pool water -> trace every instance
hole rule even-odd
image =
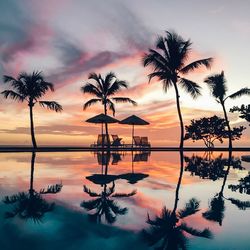
[[[31,249],[37,250],[48,249],[65,249],[69,250],[88,249],[191,249],[232,249],[239,250],[250,249],[249,233],[250,229],[250,163],[241,160],[241,156],[247,153],[213,152],[215,153],[193,152],[184,153],[178,152],[125,152],[121,153],[103,152],[96,153],[84,152],[66,152],[56,153],[0,153],[0,250]]]

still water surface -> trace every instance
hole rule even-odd
[[[232,153],[226,152],[209,154],[201,152],[194,153],[164,152],[111,154],[106,152],[94,153],[74,152],[70,153],[16,153],[0,154],[0,250],[31,249],[37,250],[48,249],[63,249],[67,250],[90,249],[122,249],[227,249],[244,250],[250,249],[250,179],[248,174],[250,170],[250,163],[241,161],[241,153]]]

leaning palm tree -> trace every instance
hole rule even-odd
[[[194,98],[198,97],[201,93],[200,92],[200,86],[196,83],[183,77],[185,75],[202,66],[209,68],[212,62],[212,58],[208,58],[195,61],[190,63],[186,65],[187,60],[191,50],[191,44],[190,40],[185,40],[180,36],[174,32],[170,32],[166,31],[166,37],[160,36],[156,43],[156,50],[152,49],[149,49],[149,53],[143,57],[143,63],[144,67],[148,66],[152,66],[153,72],[148,75],[150,82],[152,78],[158,77],[157,78],[162,81],[164,90],[166,93],[168,89],[173,86],[175,90],[176,98],[177,109],[180,122],[181,131],[180,144],[180,148],[184,147],[183,146],[184,136],[184,128],[180,104],[179,86],[181,87]]]
[[[221,104],[226,122],[227,123],[229,142],[229,149],[232,149],[232,136],[231,129],[225,106],[225,102],[228,98],[233,99],[240,97],[244,95],[250,95],[250,88],[245,87],[241,89],[230,95],[226,96],[227,92],[226,80],[224,75],[224,71],[223,71],[219,74],[214,74],[209,76],[204,80],[208,85],[211,91],[212,96],[213,96],[218,103]]]
[[[33,108],[36,103],[39,103],[41,107],[45,107],[51,110],[58,112],[62,111],[62,106],[54,101],[39,101],[40,98],[46,94],[49,90],[54,91],[54,87],[52,83],[45,81],[42,72],[35,71],[31,74],[25,73],[20,73],[18,77],[16,78],[9,76],[5,75],[3,79],[5,83],[10,83],[12,89],[8,90],[4,90],[1,94],[7,99],[8,98],[21,102],[27,102],[29,107],[30,115],[30,126],[32,143],[34,148],[38,147],[37,146],[35,136],[33,116]]]
[[[82,93],[87,93],[92,95],[96,97],[94,98],[93,98],[88,101],[83,105],[83,109],[85,110],[89,107],[99,102],[103,105],[104,109],[104,113],[106,116],[109,108],[113,113],[114,116],[115,114],[115,106],[114,102],[119,103],[130,103],[134,105],[137,105],[137,103],[131,99],[127,97],[114,97],[115,94],[124,88],[128,88],[128,83],[125,81],[117,79],[116,75],[112,72],[110,72],[103,78],[100,74],[98,75],[95,73],[91,73],[88,78],[90,80],[94,80],[94,83],[88,82],[86,82],[81,88]],[[106,122],[105,125],[106,135],[108,135],[108,126]]]

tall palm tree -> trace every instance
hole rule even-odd
[[[125,89],[129,88],[128,87],[128,83],[125,81],[117,79],[116,75],[112,72],[110,72],[103,78],[100,74],[98,75],[95,73],[91,73],[88,78],[89,80],[93,80],[94,82],[95,83],[87,82],[81,88],[82,93],[87,93],[92,95],[96,97],[94,98],[93,98],[88,101],[83,105],[83,109],[85,110],[89,107],[99,102],[103,105],[104,109],[104,113],[106,116],[109,108],[113,113],[114,116],[115,114],[115,106],[114,102],[119,103],[130,103],[134,105],[137,105],[137,103],[131,99],[127,97],[114,97],[115,94],[124,88]],[[105,125],[106,134],[108,137],[108,126],[106,122]]]
[[[4,75],[4,83],[10,83],[12,89],[8,90],[4,90],[1,94],[7,99],[8,98],[21,102],[27,102],[29,107],[30,117],[30,126],[32,143],[34,148],[38,147],[37,146],[35,136],[33,116],[33,108],[36,103],[39,103],[41,107],[45,107],[51,110],[58,112],[62,112],[62,106],[54,101],[39,101],[40,98],[46,94],[49,90],[54,92],[54,87],[52,83],[45,81],[42,72],[34,71],[33,70],[33,74],[29,74],[25,72],[19,74],[17,78],[10,76]]]
[[[6,218],[12,218],[16,216],[20,217],[22,219],[31,219],[35,222],[40,222],[42,219],[45,213],[52,211],[54,208],[54,203],[48,203],[41,195],[48,194],[54,194],[60,192],[62,188],[62,184],[49,185],[46,189],[42,189],[38,192],[33,188],[34,178],[35,161],[36,153],[33,151],[31,161],[30,184],[28,192],[20,192],[16,194],[9,196],[4,196],[3,202],[8,205],[10,204],[14,204],[12,211],[4,213]]]
[[[200,92],[200,86],[196,83],[183,77],[185,75],[193,71],[201,66],[210,67],[213,58],[208,58],[195,61],[190,63],[186,65],[187,60],[190,54],[191,48],[191,44],[190,40],[185,40],[180,36],[174,32],[166,31],[166,37],[160,36],[156,42],[156,49],[149,49],[149,53],[144,55],[143,59],[143,63],[144,67],[148,66],[152,66],[153,72],[148,75],[150,82],[152,78],[157,77],[163,84],[163,88],[165,92],[171,87],[173,86],[175,90],[176,98],[177,109],[180,122],[181,131],[180,144],[180,148],[184,147],[183,146],[184,136],[184,128],[180,104],[179,86],[182,88],[194,98],[198,97],[201,93]]]
[[[232,136],[231,129],[225,105],[225,102],[228,98],[233,99],[240,97],[244,95],[250,95],[250,88],[243,88],[230,95],[226,95],[227,93],[226,79],[224,75],[224,71],[223,71],[219,74],[213,74],[209,76],[204,80],[208,85],[211,91],[212,96],[213,96],[218,103],[222,105],[223,113],[224,113],[224,117],[226,121],[228,129],[229,145],[229,149],[232,149]]]
[[[183,173],[183,153],[184,152],[180,151],[181,163],[180,173],[176,189],[174,207],[172,210],[163,207],[162,211],[160,216],[158,216],[153,220],[148,216],[147,222],[150,226],[149,229],[143,231],[145,238],[148,242],[150,246],[157,245],[159,246],[155,249],[163,250],[178,249],[187,249],[187,241],[186,234],[192,235],[198,237],[211,238],[213,233],[207,228],[203,230],[198,230],[191,227],[186,224],[183,219],[196,213],[200,210],[199,207],[199,202],[197,199],[193,198],[188,201],[183,209],[177,210],[179,198],[179,192],[181,184]]]

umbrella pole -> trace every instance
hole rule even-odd
[[[103,122],[102,124],[101,130],[102,142],[102,149],[104,147],[104,143],[103,132]]]
[[[132,126],[132,147],[133,149],[133,145],[134,131],[134,123]]]
[[[132,155],[132,173],[134,173],[134,167],[133,154],[133,149],[131,153]]]

